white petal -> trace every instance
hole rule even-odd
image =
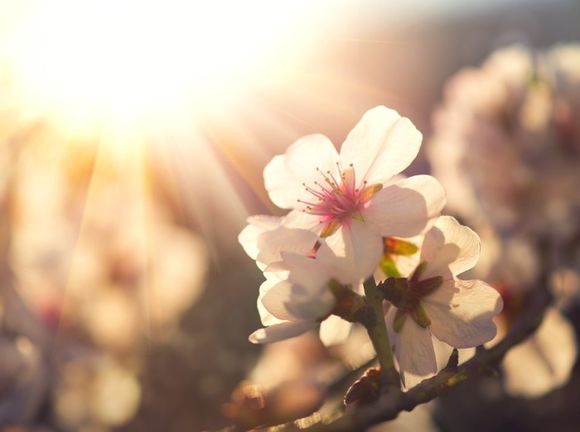
[[[437,371],[437,363],[431,334],[429,330],[418,326],[410,316],[407,316],[401,329],[398,333],[393,331],[393,323],[397,308],[391,307],[387,313],[386,317],[387,327],[391,344],[398,363],[402,381],[406,388],[410,388],[427,378],[434,375]]]
[[[273,216],[263,215],[255,215],[257,216],[252,216],[247,219],[248,225],[239,233],[238,240],[244,250],[251,258],[255,260],[259,252],[258,245],[258,237],[263,233],[277,228],[282,223],[282,218]]]
[[[263,304],[260,299],[259,299],[257,303],[257,307],[260,318],[261,321],[264,326],[269,326],[277,324],[278,324],[285,321],[283,320],[278,318],[273,315],[268,311]]]
[[[301,320],[305,319],[316,320],[325,317],[330,311],[334,305],[335,301],[333,296],[329,289],[325,285],[317,286],[314,289],[295,284],[288,281],[282,281],[271,288],[264,294],[261,300],[264,306],[274,317],[285,320]]]
[[[456,348],[465,348],[478,346],[493,339],[496,334],[496,328],[493,317],[502,311],[503,303],[501,297],[497,291],[486,283],[478,280],[465,281],[461,280],[450,280],[445,282],[434,292],[422,299],[422,303],[431,321],[431,333],[442,341]]]
[[[292,295],[292,283],[286,280],[284,280],[276,283],[263,290],[261,287],[260,292],[259,301],[265,309],[273,317],[279,320],[296,320],[296,317],[288,311],[287,304],[291,301]],[[264,325],[268,325],[262,319]],[[267,320],[268,324],[273,320]]]
[[[479,237],[474,231],[467,227],[460,224],[455,218],[448,216],[441,216],[436,222],[434,227],[426,234],[421,251],[421,260],[427,262],[427,268],[423,274],[423,278],[440,275],[448,277],[460,274],[474,267],[479,258],[481,246],[481,242]]]
[[[385,237],[409,237],[417,235],[429,229],[439,215],[445,204],[445,191],[436,179],[427,175],[419,175],[402,180],[381,190],[371,199],[363,213],[364,218],[374,231]]]
[[[330,315],[326,320],[322,321],[320,328],[320,338],[325,346],[329,346],[339,344],[345,341],[349,334],[352,328],[352,323],[349,322],[335,315]]]
[[[373,274],[378,265],[383,253],[383,243],[380,236],[372,232],[364,222],[352,219],[348,224],[344,224],[332,235],[326,239],[327,244],[337,257],[337,266],[334,267],[334,275],[341,283],[358,283],[362,279],[366,279]]]
[[[306,321],[297,321],[281,323],[257,330],[249,336],[249,341],[255,344],[271,343],[298,336],[313,328],[317,325],[317,322],[305,320]]]
[[[432,338],[435,354],[436,354],[437,368],[439,370],[443,369],[447,364],[454,348],[452,347],[436,338],[437,337]]]
[[[341,158],[342,166],[346,167],[353,163],[356,175],[361,180],[366,179],[370,184],[386,182],[393,176],[404,170],[415,158],[420,148],[422,136],[409,119],[402,117],[395,111],[381,105],[366,112],[360,121],[348,135],[341,149]]]
[[[262,300],[265,294],[273,287],[281,281],[274,278],[270,278],[263,282],[260,287],[258,300],[257,301],[257,307],[261,321],[263,325],[267,326],[280,323],[285,321],[281,319],[276,317],[263,305]]]
[[[263,270],[270,264],[282,260],[280,252],[291,252],[303,255],[308,255],[312,250],[319,239],[317,235],[310,231],[298,229],[290,229],[283,226],[263,233],[258,237],[257,244],[259,252],[256,258],[258,266]]]
[[[392,255],[393,260],[396,265],[398,270],[402,277],[409,277],[414,271],[419,263],[420,253],[418,252],[412,255]]]
[[[503,365],[506,387],[509,393],[516,396],[533,397],[540,396],[568,382],[571,373],[577,357],[577,346],[574,328],[555,308],[549,308],[546,312],[544,319],[537,332],[532,335],[528,340],[510,350],[506,355]]]
[[[306,136],[298,140],[288,148],[284,155],[275,156],[264,169],[264,178],[265,186],[273,203],[282,208],[291,209],[299,207],[297,202],[298,198],[309,202],[313,199],[312,195],[305,191],[304,183],[312,187],[315,181],[323,181],[322,177],[317,168],[323,172],[330,171],[335,175],[339,172],[336,164],[339,160],[338,154],[331,141],[323,135],[316,134]]]
[[[330,281],[332,277],[329,273],[323,262],[316,258],[312,258],[299,254],[287,252],[282,252],[282,265],[289,273],[288,278],[292,283],[300,285],[308,289],[313,292],[317,292]]]
[[[292,228],[303,229],[315,232],[320,232],[324,225],[320,220],[320,216],[313,215],[309,213],[304,212],[301,210],[293,210],[287,214],[282,223],[285,227]]]

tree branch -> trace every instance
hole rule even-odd
[[[369,426],[396,418],[401,411],[410,411],[418,405],[428,402],[445,393],[468,379],[481,375],[487,371],[498,366],[507,352],[513,347],[523,341],[533,333],[541,324],[546,307],[551,302],[551,297],[544,284],[535,290],[526,313],[521,316],[513,325],[505,338],[492,348],[478,350],[476,356],[459,367],[451,364],[433,377],[425,380],[407,392],[403,392],[392,388],[374,403],[353,408],[337,419],[327,424],[317,424],[303,430],[311,432],[344,432],[356,430],[364,430]]]

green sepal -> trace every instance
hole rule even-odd
[[[396,307],[400,308],[403,302],[408,291],[408,280],[405,278],[399,278],[391,277],[380,283],[377,287],[381,293],[384,299],[388,301]]]
[[[423,328],[427,328],[431,325],[431,321],[425,310],[421,304],[417,304],[413,309],[412,314],[414,320],[419,326]]]
[[[381,270],[384,272],[387,277],[399,277],[401,276],[394,261],[390,255],[384,255],[381,260],[379,265]]]
[[[412,289],[414,294],[420,298],[424,297],[432,293],[440,287],[443,281],[443,276],[436,276],[418,282],[412,285]]]
[[[363,297],[352,290],[350,285],[343,285],[333,279],[328,282],[328,287],[334,296],[335,298],[335,304],[330,313],[338,316],[349,322],[357,322],[358,318],[356,317],[360,314],[360,310],[364,308],[366,304]]]
[[[401,309],[397,309],[394,320],[393,327],[394,331],[398,333],[400,332],[406,319],[407,315],[407,313]]]
[[[422,273],[423,273],[427,266],[427,262],[426,261],[422,261],[416,268],[412,275],[411,274],[410,280],[414,283],[416,283],[419,279]]]

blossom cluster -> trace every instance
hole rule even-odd
[[[444,101],[434,115],[434,135],[427,148],[434,173],[448,190],[448,208],[475,223],[482,218],[488,220],[500,230],[507,231],[515,228],[539,234],[547,232],[565,237],[575,233],[580,207],[580,192],[577,187],[579,176],[577,168],[580,157],[580,44],[558,45],[545,52],[532,50],[522,46],[507,47],[494,52],[481,67],[462,70],[447,82]]]
[[[254,216],[249,218],[247,227],[240,233],[239,240],[246,252],[264,273],[265,280],[260,287],[257,306],[264,327],[250,335],[250,342],[269,343],[296,336],[319,326],[321,339],[326,344],[340,343],[348,337],[352,323],[360,323],[367,327],[385,322],[384,336],[394,354],[404,386],[408,388],[438,371],[443,363],[436,356],[440,346],[459,348],[475,347],[493,339],[497,335],[493,317],[501,311],[503,303],[498,292],[483,281],[458,279],[459,275],[473,268],[479,259],[480,240],[476,233],[449,216],[440,216],[446,201],[445,190],[434,177],[423,175],[407,177],[401,175],[418,154],[423,137],[409,119],[386,107],[380,106],[369,110],[348,135],[339,152],[328,138],[319,134],[303,137],[290,146],[284,154],[275,156],[264,170],[265,187],[274,204],[289,211],[284,217]],[[382,296],[380,311],[384,311],[384,316],[369,318],[369,307],[373,301],[365,290],[368,283],[377,288]]]
[[[547,242],[560,252],[550,276],[558,306],[549,309],[539,331],[527,342],[509,352],[504,361],[505,382],[508,390],[515,395],[537,396],[567,382],[576,360],[577,350],[573,328],[560,310],[580,296],[580,244],[577,239],[580,232],[580,169],[580,44],[564,44],[542,52],[522,46],[512,46],[497,50],[479,67],[464,69],[451,78],[446,87],[443,102],[434,114],[434,134],[426,148],[433,172],[446,188],[449,210],[477,229],[484,239],[486,259],[475,268],[475,273],[501,290],[507,305],[498,321],[502,335],[508,325],[521,310],[524,298],[535,284]]]

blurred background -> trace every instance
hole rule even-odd
[[[324,348],[314,334],[266,347],[253,346],[246,339],[260,324],[255,304],[262,275],[238,244],[237,236],[251,213],[281,214],[268,200],[260,175],[265,164],[303,134],[321,132],[338,146],[366,110],[382,103],[410,118],[424,134],[424,147],[408,174],[433,172],[450,190],[450,211],[481,232],[487,257],[478,272],[501,290],[510,313],[517,315],[520,294],[535,276],[536,238],[561,238],[562,259],[549,275],[559,303],[548,313],[554,328],[545,330],[518,357],[505,360],[504,368],[375,430],[576,431],[580,426],[580,372],[576,366],[576,337],[580,324],[580,309],[577,305],[580,213],[577,187],[580,182],[580,49],[574,50],[552,69],[554,48],[580,40],[580,4],[577,0],[411,1],[219,1],[0,0],[0,429],[14,431],[197,431],[289,421],[322,409],[309,422],[338,410],[344,390],[371,358],[364,334],[353,334],[350,345]],[[491,53],[512,46],[497,67],[505,76],[525,75],[517,93],[494,102],[515,112],[539,112],[549,119],[532,131],[520,115],[507,140],[497,139],[510,117],[491,115],[478,103],[487,96],[489,79],[472,70],[496,68]],[[559,141],[553,135],[537,135],[553,126],[573,144],[565,166],[546,161],[559,151],[549,146],[541,152],[522,146],[504,155],[512,143]],[[525,171],[526,193],[497,199],[497,189],[517,181],[504,174]],[[513,206],[541,193],[558,198],[545,218],[537,208]],[[547,193],[529,179],[536,172],[541,184],[554,183]],[[471,81],[455,75],[466,68],[476,75]],[[565,123],[554,122],[551,114],[563,112]],[[489,187],[481,177],[500,182]],[[530,213],[550,224],[535,223]],[[463,153],[476,154],[465,162]]]

